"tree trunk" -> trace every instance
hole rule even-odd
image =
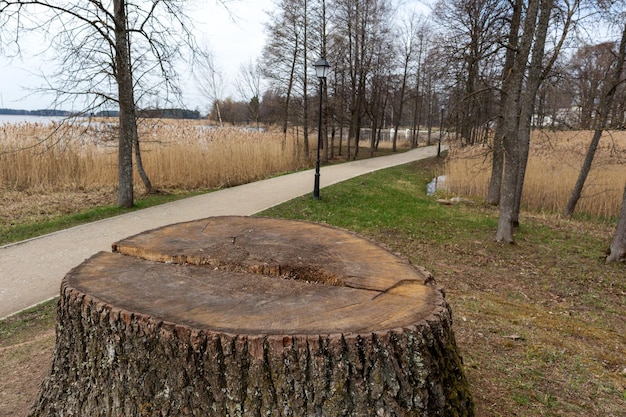
[[[570,217],[573,213],[580,197],[589,172],[590,172],[595,154],[602,134],[607,125],[609,114],[613,104],[615,94],[621,81],[624,64],[626,57],[626,24],[623,31],[615,66],[610,82],[608,90],[602,97],[600,102],[598,111],[599,115],[597,121],[593,137],[590,143],[582,166],[578,177],[569,199],[563,213],[564,217]]]
[[[515,198],[514,210],[511,217],[513,226],[518,228],[519,224],[519,216],[526,170],[529,156],[530,144],[531,120],[534,113],[536,100],[539,88],[544,78],[544,73],[543,64],[545,52],[544,52],[546,40],[553,4],[553,0],[542,0],[541,5],[541,9],[535,31],[535,35],[534,46],[526,83],[520,103],[520,112],[518,133],[519,151],[519,162]]]
[[[493,205],[498,205],[500,201],[504,167],[504,140],[506,120],[503,113],[498,117],[494,138],[494,142],[492,152],[492,168],[487,198],[487,203]],[[508,38],[508,45],[505,56],[505,63],[502,75],[502,91],[500,99],[500,108],[504,111],[512,78],[511,75],[512,69],[515,62],[515,56],[519,39],[519,32],[521,24],[521,20],[523,4],[522,0],[516,0],[514,6],[510,27],[510,32]]]
[[[351,233],[317,224],[264,218],[221,217],[168,226],[128,238],[114,245],[115,253],[99,253],[70,272],[63,280],[58,312],[57,339],[54,360],[33,411],[32,416],[80,415],[85,416],[199,415],[204,416],[473,416],[473,405],[451,327],[451,311],[440,290],[425,284],[434,280],[430,274],[378,246]]]
[[[118,194],[117,203],[119,207],[132,207],[134,202],[133,187],[133,134],[134,130],[133,126],[136,122],[134,115],[133,85],[131,72],[130,53],[128,49],[126,6],[124,0],[114,0],[115,34],[116,49],[115,68],[118,87],[119,111],[118,177]]]
[[[517,186],[517,182],[519,170],[519,151],[515,148],[518,144],[512,141],[505,140],[504,165],[504,169],[499,210],[499,215],[498,228],[496,234],[496,241],[501,242],[514,243],[513,230],[515,226],[513,216],[515,204],[515,197]]]
[[[403,74],[400,92],[399,106],[396,115],[394,123],[394,133],[392,141],[392,148],[393,152],[397,152],[397,136],[404,107],[405,94],[408,74],[408,70],[410,57],[410,53],[406,55],[403,70]]]
[[[132,139],[135,157],[135,161],[139,175],[144,185],[147,194],[153,194],[155,191],[149,178],[144,168],[141,153],[138,133],[136,105],[134,95],[134,84],[133,87],[130,91],[130,93],[132,104],[131,110],[133,121],[132,126]],[[126,36],[129,71],[129,77],[132,83],[133,81],[131,57],[131,44],[130,37],[127,32]],[[219,106],[218,111],[219,113]]]
[[[486,202],[491,205],[499,205],[500,198],[504,161],[503,138],[496,130],[493,141],[492,158],[492,167],[491,174]]]
[[[504,91],[505,99],[503,112],[505,125],[503,142],[504,150],[504,170],[499,212],[499,220],[496,235],[496,241],[514,243],[513,232],[515,225],[515,211],[521,160],[523,153],[523,144],[519,135],[521,110],[525,104],[523,98],[523,83],[526,71],[526,67],[535,35],[535,25],[539,9],[540,0],[530,0],[528,6],[527,14],[525,19],[523,32],[510,73],[510,82],[507,86],[507,91]]]
[[[333,143],[329,143],[329,121],[330,119],[328,87],[328,85],[326,77],[323,81],[323,101],[324,105],[323,112],[323,148],[324,150],[322,162],[327,163],[334,155]],[[327,57],[327,40],[326,29],[327,25],[326,10],[326,0],[321,0],[321,26],[320,30],[321,44],[321,57]]]
[[[538,89],[554,64],[564,43],[577,7],[576,3],[567,10],[560,38],[549,59],[544,59],[545,51],[545,44],[555,2],[551,0],[529,0],[523,31],[515,57],[511,72],[511,82],[505,93],[508,97],[505,101],[505,115],[513,113],[512,109],[506,111],[506,106],[513,105],[518,125],[516,130],[512,130],[512,125],[505,130],[504,142],[505,153],[512,149],[515,155],[505,156],[503,191],[500,206],[500,218],[496,240],[501,241],[513,242],[513,228],[519,224],[519,216],[522,192],[529,151],[531,120],[535,105]],[[525,82],[524,76],[529,55],[532,49],[532,56]],[[503,199],[512,197],[514,201],[505,203]],[[508,169],[515,169],[516,173],[507,174]],[[516,189],[512,192],[504,189],[512,186]],[[515,159],[512,164],[507,165],[510,157]],[[504,120],[507,125],[510,120]]]
[[[154,194],[155,190],[144,168],[140,149],[140,145],[138,136],[138,132],[136,118],[136,113],[137,112],[133,111],[135,119],[134,127],[133,132],[133,142],[135,153],[135,161],[139,175],[141,179],[147,194]]]
[[[622,261],[626,260],[626,186],[625,186],[620,214],[616,229],[610,248],[610,252],[606,259],[606,262]]]
[[[290,67],[289,79],[285,97],[285,102],[283,112],[283,141],[286,142],[287,132],[289,122],[290,114],[290,108],[291,98],[295,75],[299,43],[298,34],[294,27],[295,41],[294,50],[291,62]],[[308,142],[305,144],[308,145]]]
[[[415,89],[415,95],[413,103],[412,137],[411,142],[411,148],[415,148],[418,146],[419,138],[420,121],[421,111],[420,88],[423,45],[424,40],[423,36],[420,36],[420,40],[417,64],[416,74],[415,81],[416,84]]]
[[[309,140],[309,110],[308,106],[309,102],[308,93],[308,71],[305,69],[302,75],[303,77],[303,83],[302,87],[303,97],[302,96],[303,104],[303,117],[302,121],[303,125],[304,150],[308,160],[310,149]],[[303,47],[302,49],[304,66],[308,65],[308,50],[309,44],[307,27],[308,9],[307,0],[305,0],[303,9]]]

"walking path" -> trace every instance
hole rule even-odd
[[[281,203],[312,192],[314,180],[314,170],[308,170],[205,194],[141,210],[60,231],[25,241],[0,247],[0,319],[58,295],[62,278],[71,269],[98,251],[110,251],[112,243],[132,235],[169,224],[222,215],[251,215]],[[374,171],[437,155],[436,145],[387,156],[322,167],[320,181],[323,187]],[[325,198],[322,190],[321,199]]]

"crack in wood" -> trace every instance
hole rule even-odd
[[[403,279],[405,280],[400,280],[390,287],[382,291],[371,299],[373,300],[385,294],[394,289],[407,284],[408,283],[412,283],[410,284],[416,283],[420,283],[420,281],[419,280],[411,279]]]

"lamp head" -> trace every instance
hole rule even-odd
[[[323,57],[322,57],[316,61],[314,65],[317,77],[321,79],[323,79],[327,77],[330,67],[330,66],[327,60]]]

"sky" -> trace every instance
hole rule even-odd
[[[267,20],[267,12],[273,8],[273,0],[226,0],[228,10],[216,0],[204,0],[204,8],[195,10],[193,17],[196,22],[197,38],[199,43],[208,45],[214,56],[219,70],[223,73],[227,83],[232,83],[236,78],[240,65],[255,59],[261,54],[265,39],[265,24]],[[38,48],[24,48],[21,58],[10,61],[0,54],[0,108],[7,108],[31,110],[48,108],[53,98],[31,93],[29,89],[43,85],[43,80],[36,74],[44,72],[49,63],[34,55]],[[208,107],[207,100],[198,93],[193,80],[189,79],[183,86],[183,101],[187,108],[194,109],[198,108],[201,112],[206,112]],[[235,93],[227,90],[226,95]]]
[[[265,27],[268,20],[268,14],[274,7],[275,0],[197,0],[191,2],[192,11],[191,15],[195,22],[195,34],[199,44],[208,46],[214,57],[219,71],[223,74],[225,87],[223,97],[231,96],[238,99],[234,86],[241,65],[259,58],[266,40]],[[0,108],[33,110],[51,108],[53,97],[35,93],[31,89],[43,86],[45,81],[38,74],[44,73],[52,64],[35,54],[42,48],[41,42],[36,38],[25,36],[21,45],[23,50],[20,58],[11,60],[0,54]],[[196,81],[182,69],[184,81],[181,86],[183,93],[183,105],[189,109],[197,109],[204,114],[208,112],[210,104],[208,98],[202,96],[198,91]],[[428,0],[398,0],[408,9],[418,8],[422,13],[426,13]],[[63,108],[59,110],[80,110]]]

